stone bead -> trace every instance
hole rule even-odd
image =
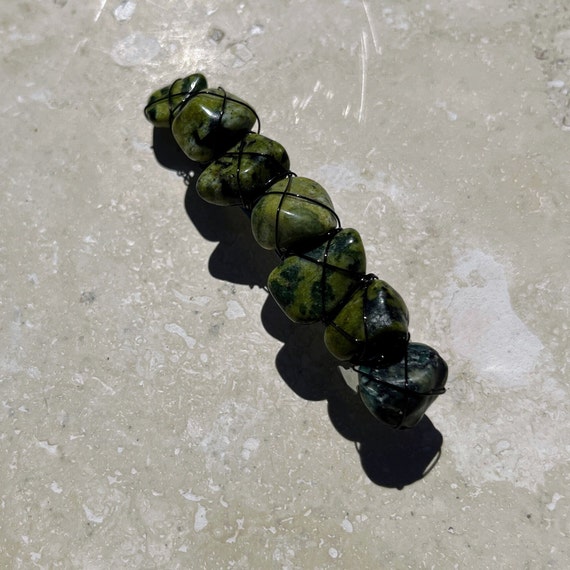
[[[282,251],[308,250],[312,248],[330,232],[337,227],[338,219],[334,213],[332,201],[326,191],[315,181],[302,177],[293,176],[279,181],[271,186],[253,208],[251,220],[253,235],[260,246],[266,249],[275,249]]]
[[[409,343],[406,355],[397,363],[387,366],[359,366],[359,391],[362,401],[376,418],[394,428],[410,428],[417,425],[432,402],[444,391],[448,370],[447,364],[434,349],[424,344]]]
[[[156,127],[170,127],[171,113],[175,115],[179,109],[184,100],[196,93],[207,88],[207,82],[205,77],[201,73],[196,73],[181,79],[177,79],[171,86],[167,86],[152,93],[144,110],[146,118]]]
[[[200,92],[195,96],[189,99],[180,108],[172,122],[172,133],[177,143],[186,155],[192,160],[202,163],[209,162],[225,153],[249,132],[257,120],[255,112],[248,104],[220,88]]]
[[[340,231],[320,246],[300,256],[294,255],[287,258],[273,270],[268,279],[268,288],[278,304],[292,321],[302,323],[316,322],[336,311],[339,306],[356,287],[365,273],[366,263],[365,253],[361,238],[356,230],[348,228]]]
[[[237,205],[250,208],[254,201],[264,193],[271,181],[283,176],[288,172],[290,164],[288,154],[282,145],[259,134],[249,133],[236,145],[225,154],[211,163],[202,173],[198,179],[196,186],[198,194],[206,201],[218,205],[226,206]]]
[[[409,317],[408,310],[401,296],[388,284],[382,280],[374,279],[367,286],[356,291],[325,330],[325,343],[329,351],[337,358],[359,364],[371,359],[393,362],[402,359],[407,342]]]

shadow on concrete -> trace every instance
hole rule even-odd
[[[238,207],[221,207],[207,203],[198,196],[195,189],[195,184],[204,166],[189,160],[179,148],[168,129],[154,129],[153,146],[157,160],[164,167],[175,171],[183,178],[187,188],[185,199],[185,209],[190,219],[205,240],[220,242],[209,259],[209,271],[215,278],[234,283],[265,288],[268,275],[279,261],[274,252],[262,250],[251,235],[249,216]]]
[[[323,324],[299,325],[289,320],[269,294],[261,312],[262,323],[269,334],[284,343],[276,358],[276,368],[287,385],[300,397],[312,401],[327,400],[330,420],[340,434],[354,443],[364,471],[371,481],[380,486],[402,489],[425,476],[438,461],[443,441],[442,435],[426,416],[413,430],[397,431],[383,425],[370,414],[357,395],[344,381],[338,369],[338,363],[327,351],[323,341]],[[248,215],[236,207],[220,207],[206,203],[197,194],[195,189],[196,181],[203,167],[189,160],[180,150],[168,129],[155,129],[153,140],[154,152],[159,163],[166,168],[176,171],[186,182],[185,209],[190,219],[205,240],[219,242],[209,261],[209,270],[212,276],[223,281],[265,288],[268,275],[278,262],[276,255],[260,248],[252,236]]]

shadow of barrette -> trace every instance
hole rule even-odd
[[[298,325],[289,320],[269,294],[261,312],[262,323],[269,334],[284,343],[276,358],[276,368],[287,385],[300,397],[309,401],[327,401],[330,420],[340,434],[354,443],[364,471],[372,482],[381,486],[401,489],[424,477],[439,459],[443,440],[441,434],[426,416],[414,429],[398,431],[385,426],[373,417],[356,394],[343,380],[336,361],[327,350],[323,341],[324,326],[320,323],[312,325]],[[209,270],[212,276],[223,281],[266,288],[267,277],[279,261],[276,255],[259,247],[251,233],[249,217],[237,207],[220,207],[206,203],[196,193],[196,181],[203,168],[200,164],[190,161],[179,148],[168,129],[154,129],[153,146],[157,160],[164,167],[175,171],[183,178],[187,188],[184,204],[188,216],[205,240],[219,242],[209,260]]]
[[[276,367],[286,384],[301,398],[311,401],[327,400],[329,417],[336,430],[345,438],[354,442],[364,471],[372,482],[381,486],[401,489],[424,477],[435,465],[440,457],[443,437],[426,415],[415,428],[407,430],[395,430],[383,424],[373,417],[362,402],[358,394],[346,384],[339,370],[338,361],[331,356],[323,342],[324,325],[320,324],[310,325],[301,325],[291,322],[283,313],[270,295],[262,308],[261,319],[266,330],[284,344],[276,358]]]
[[[180,149],[168,129],[154,128],[153,147],[158,162],[166,168],[177,172],[183,179],[187,187],[184,204],[188,216],[203,238],[213,242],[219,242],[209,259],[209,270],[212,276],[223,281],[265,288],[268,275],[275,266],[278,260],[275,253],[261,249],[252,236],[248,217],[239,207],[222,207],[210,204],[201,199],[196,191],[196,182],[203,169],[202,165],[188,159]]]

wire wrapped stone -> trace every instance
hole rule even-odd
[[[188,98],[174,111],[171,126],[172,133],[178,145],[190,159],[200,163],[207,163],[222,155],[241,140],[252,128],[258,119],[254,110],[246,103],[240,99],[228,93],[222,87],[199,92]]]
[[[291,172],[288,177],[273,184],[258,201],[252,210],[251,221],[253,236],[261,247],[270,250],[274,249],[282,256],[301,251],[306,251],[320,242],[341,223],[334,211],[332,201],[323,187],[313,180],[302,177],[296,177]]]
[[[398,362],[388,365],[377,364],[363,365],[357,368],[359,381],[359,394],[364,404],[377,419],[394,428],[400,429],[415,427],[437,396],[444,393],[448,372],[447,364],[435,350],[427,345],[418,343],[409,343],[404,357]]]
[[[176,113],[182,106],[186,100],[203,90],[207,89],[207,81],[203,74],[197,73],[180,79],[175,80],[171,85],[162,88],[152,93],[144,110],[145,117],[156,127],[162,128],[169,127]]]
[[[324,340],[329,351],[339,360],[362,363],[372,359],[387,363],[400,360],[405,352],[408,336],[408,327],[409,315],[408,310],[401,296],[388,283],[370,275],[328,325],[325,330]]]
[[[196,187],[198,194],[207,202],[223,206],[240,206],[248,210],[252,208],[254,203],[265,191],[271,183],[288,174],[290,164],[288,154],[282,145],[268,138],[256,133],[248,133],[242,140],[221,157],[210,163],[197,180]]]
[[[366,268],[366,255],[360,235],[356,230],[348,228],[336,231],[322,244],[307,252],[285,258],[280,265],[275,268],[269,276],[267,284],[270,292],[280,307],[293,322],[310,323],[325,320],[331,315],[335,314],[358,285],[365,274]]]

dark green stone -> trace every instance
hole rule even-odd
[[[315,322],[336,311],[339,305],[355,288],[365,273],[366,263],[365,251],[360,236],[356,230],[348,228],[342,230],[316,248],[300,256],[294,255],[287,258],[273,270],[268,279],[268,288],[278,304],[292,321],[306,323]]]
[[[198,92],[207,88],[207,82],[205,77],[201,74],[197,73],[175,81],[172,85],[160,89],[152,93],[145,108],[145,117],[156,127],[170,127],[171,114],[174,116],[178,111],[184,100],[193,94]]]
[[[220,88],[200,92],[200,93],[186,101],[174,118],[172,124],[172,133],[176,141],[185,154],[192,160],[203,163],[209,162],[225,153],[249,132],[257,120],[254,110],[243,101]]]
[[[315,181],[301,177],[292,177],[281,180],[270,187],[253,208],[251,220],[253,235],[261,247],[269,250],[274,249],[292,251],[306,250],[311,248],[337,226],[337,218],[334,213],[332,201],[326,191]]]
[[[420,421],[427,409],[439,394],[443,393],[448,371],[447,364],[434,349],[424,344],[409,343],[406,355],[397,363],[387,366],[361,366],[359,370],[359,391],[362,401],[375,417],[394,428],[409,428],[415,426]]]
[[[325,331],[325,343],[329,351],[340,360],[346,360],[356,363],[361,363],[373,358],[377,360],[382,359],[386,362],[398,361],[404,354],[408,336],[408,324],[409,316],[407,308],[401,296],[388,284],[382,280],[374,279],[367,286],[356,291]]]
[[[259,134],[250,133],[225,154],[211,163],[201,174],[197,182],[197,191],[202,198],[208,202],[221,206],[238,205],[249,208],[256,199],[263,194],[270,182],[278,177],[282,177],[289,169],[289,158],[283,146],[278,143]]]

